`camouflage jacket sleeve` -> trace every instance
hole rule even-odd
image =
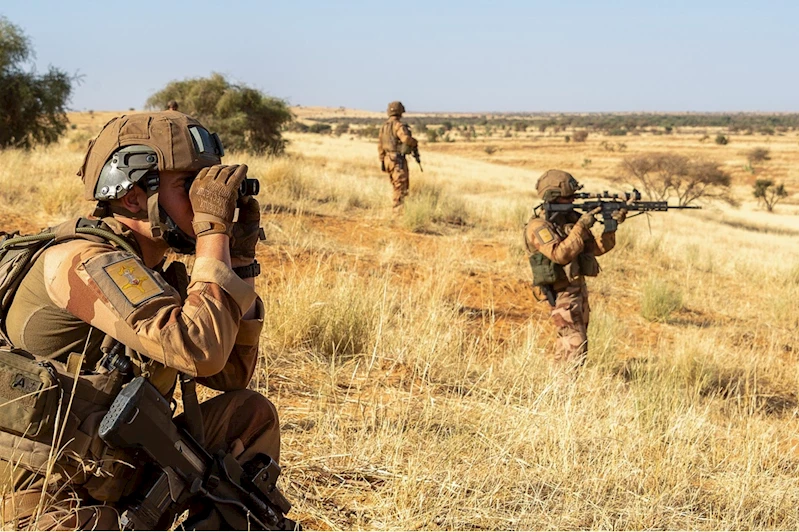
[[[225,369],[239,333],[241,317],[257,298],[254,289],[222,262],[208,258],[198,258],[195,262],[186,298],[183,302],[178,292],[165,281],[161,275],[146,267],[138,257],[106,245],[77,240],[55,246],[44,254],[44,271],[48,294],[54,304],[140,353],[164,365],[189,375],[203,377],[217,374]]]
[[[259,339],[263,324],[263,318],[265,314],[263,303],[259,296],[256,300],[256,318],[249,320],[241,320],[234,346],[226,365],[221,372],[211,376],[198,378],[198,382],[208,387],[221,391],[229,391],[243,389],[247,387],[256,369],[259,351]]]
[[[573,261],[584,249],[584,239],[591,233],[580,225],[575,225],[566,238],[562,238],[551,223],[539,218],[532,218],[528,223],[525,229],[525,241],[529,252],[538,251],[557,264],[565,265]]]
[[[397,121],[393,121],[394,133],[400,142],[414,149],[418,144],[417,140],[411,136],[410,128],[406,125],[398,120]]]
[[[616,243],[616,231],[604,233],[598,241],[595,237],[593,237],[587,240],[585,246],[585,251],[594,255],[595,256],[600,256],[614,248]]]

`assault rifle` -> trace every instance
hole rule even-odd
[[[421,159],[420,154],[417,145],[417,147],[414,147],[412,151],[412,155],[416,161],[420,168],[420,171],[423,172],[423,169],[421,163]]]
[[[185,431],[174,423],[169,402],[144,378],[136,377],[119,393],[101,423],[98,435],[112,447],[145,453],[159,467],[145,495],[129,502],[121,514],[122,529],[149,530],[165,530],[173,524],[169,521],[191,501],[206,501],[217,509],[226,523],[235,530],[299,530],[299,525],[284,516],[292,506],[275,485],[281,468],[268,456],[260,454],[245,464],[239,464],[232,455],[224,451],[212,456]],[[187,529],[215,528],[219,526],[202,517],[188,519],[182,526]]]
[[[574,193],[575,200],[585,200],[578,203],[561,203],[545,202],[535,208],[534,213],[536,217],[542,208],[549,219],[555,214],[562,212],[567,212],[574,209],[584,212],[589,212],[599,208],[602,218],[600,222],[604,224],[604,232],[616,231],[618,223],[612,216],[614,212],[624,209],[630,212],[637,212],[636,216],[645,212],[662,211],[667,211],[671,209],[702,209],[698,206],[678,205],[670,205],[665,201],[641,201],[641,193],[635,189],[622,194],[611,194],[607,191],[601,193]]]

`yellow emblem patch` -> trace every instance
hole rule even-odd
[[[541,244],[546,244],[554,240],[554,236],[550,230],[550,229],[546,227],[542,227],[535,233]]]
[[[163,293],[163,289],[156,283],[154,279],[139,262],[132,258],[124,260],[104,267],[105,271],[111,279],[130,303],[135,306],[153,297]]]

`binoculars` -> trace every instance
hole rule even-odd
[[[254,196],[258,194],[260,189],[260,184],[258,179],[250,178],[246,178],[242,182],[239,189],[239,197],[248,196]]]
[[[250,178],[245,178],[242,182],[237,193],[239,198],[246,196],[254,196],[258,194],[260,189],[260,184],[258,179]],[[194,181],[194,177],[185,181],[184,186],[187,193],[188,193]]]

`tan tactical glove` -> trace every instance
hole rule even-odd
[[[211,234],[222,233],[230,236],[232,228],[238,193],[241,183],[246,177],[248,169],[247,165],[217,165],[201,169],[194,181],[189,192],[189,196],[194,212],[193,228],[197,237]]]
[[[595,215],[601,211],[601,207],[597,207],[591,211],[584,213],[579,219],[576,223],[576,225],[580,225],[587,230],[589,230],[595,224],[596,220]]]
[[[627,214],[628,210],[623,208],[613,212],[610,216],[619,224],[623,223],[626,219]]]
[[[230,249],[231,259],[245,259],[250,261],[255,259],[255,251],[257,243],[262,237],[263,232],[260,226],[261,211],[258,200],[251,196],[246,196],[238,200],[239,215],[237,221],[233,224],[230,245]]]

